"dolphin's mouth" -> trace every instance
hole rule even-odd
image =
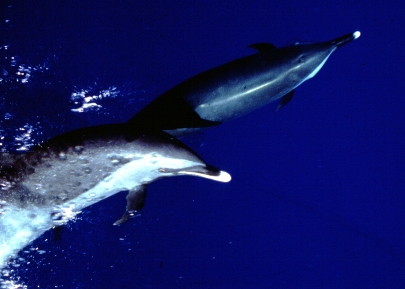
[[[222,171],[214,167],[207,165],[205,166],[196,166],[187,168],[183,170],[182,170],[160,169],[161,172],[168,173],[173,173],[179,175],[184,175],[195,176],[204,178],[220,182],[228,182],[231,180],[231,176],[228,172]]]
[[[219,171],[214,174],[209,174],[201,172],[195,171],[180,171],[179,174],[182,175],[187,175],[196,176],[212,180],[222,182],[229,182],[231,179],[231,175],[228,173],[224,171]]]

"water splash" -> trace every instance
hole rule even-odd
[[[41,63],[32,65],[26,63],[17,55],[11,55],[10,45],[4,45],[0,47],[2,67],[0,77],[0,84],[25,84],[29,83],[32,76],[35,76],[35,74],[42,73],[50,69],[50,61],[51,60],[47,59]]]
[[[71,100],[73,104],[77,107],[71,109],[72,112],[82,113],[91,110],[97,110],[103,107],[97,101],[107,98],[114,98],[121,92],[114,86],[107,89],[102,90],[97,93],[92,95],[90,92],[92,89],[90,88],[86,89],[82,89],[74,91],[71,95]]]
[[[29,288],[21,283],[20,282],[20,277],[16,276],[14,276],[14,270],[9,268],[5,269],[3,269],[0,273],[0,288],[3,289],[25,289]]]
[[[15,147],[16,151],[24,152],[25,151],[29,151],[32,146],[36,144],[35,138],[33,136],[38,129],[35,127],[27,123],[24,126],[17,129],[18,133],[14,138],[14,141],[13,146]]]

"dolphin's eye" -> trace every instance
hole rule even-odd
[[[304,56],[300,56],[298,60],[299,63],[305,63],[305,61],[306,61]]]

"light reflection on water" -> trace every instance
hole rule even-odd
[[[96,95],[91,93],[92,88],[82,89],[76,89],[71,95],[71,100],[75,107],[71,109],[72,112],[76,112],[81,113],[91,110],[97,110],[103,107],[97,101],[107,98],[113,98],[119,95],[120,91],[114,86],[107,89],[99,91]]]

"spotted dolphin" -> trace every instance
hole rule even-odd
[[[165,133],[155,134],[141,134],[132,132],[126,125],[104,125],[76,130],[63,134],[35,147],[32,151],[26,154],[18,155],[7,153],[0,154],[0,268],[6,265],[8,259],[50,228],[66,223],[83,209],[116,193],[128,190],[127,205],[124,215],[115,224],[121,224],[140,211],[144,204],[147,184],[160,178],[185,175],[196,176],[222,182],[230,182],[231,175],[206,164],[198,155],[179,141]]]
[[[317,74],[332,53],[338,48],[360,37],[360,32],[356,31],[330,41],[315,43],[300,43],[280,48],[268,43],[260,43],[249,45],[249,47],[256,49],[258,53],[235,60],[201,73],[182,82],[159,96],[129,120],[130,124],[146,126],[151,130],[164,130],[176,135],[181,135],[184,129],[209,127],[239,117],[276,100],[280,100],[277,110],[287,104],[292,98],[296,87]]]

